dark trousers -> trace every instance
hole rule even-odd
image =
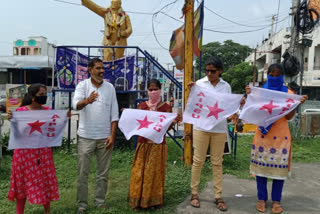
[[[258,200],[262,200],[266,201],[268,200],[267,183],[267,178],[265,177],[256,176],[256,180],[258,193],[257,192]],[[272,201],[276,201],[279,202],[281,201],[282,193],[284,182],[284,180],[281,180],[273,179],[272,186],[272,191],[271,195],[272,197]]]

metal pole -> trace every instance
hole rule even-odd
[[[254,52],[254,58],[253,73],[253,86],[255,86],[256,78],[256,56],[257,50],[255,47]]]
[[[203,53],[202,48],[203,34],[204,18],[204,0],[203,0],[202,5],[200,16],[200,20],[202,20],[202,25],[200,26],[201,36],[202,36],[201,41],[201,45],[199,61],[199,79],[201,79],[202,67],[202,55]]]
[[[54,82],[55,74],[54,76],[55,72],[55,68],[56,58],[57,53],[57,49],[54,45],[55,53],[54,51],[54,56],[52,66],[52,90],[54,87]]]
[[[2,137],[0,137],[0,170],[1,168],[2,154]],[[2,127],[4,123],[4,121],[1,114],[0,115],[0,136],[2,136],[1,126]]]
[[[291,25],[291,32],[290,49],[290,54],[294,54],[294,50],[296,45],[296,41],[299,35],[299,33],[295,25],[294,19],[296,12],[296,11],[300,4],[300,0],[292,0],[292,13],[290,15],[292,16]]]
[[[300,57],[301,57],[300,64],[300,85],[299,94],[302,95],[303,80],[304,70],[304,47],[302,44],[301,47],[300,52],[301,50]]]
[[[54,89],[52,89],[52,109],[55,109],[55,94],[56,94]]]
[[[188,83],[192,81],[193,65],[193,27],[194,5],[194,1],[192,0],[185,0],[185,9],[186,7],[185,16],[185,46],[184,44],[185,52],[185,57],[184,84],[184,106],[186,106],[188,97],[190,92],[189,88],[187,86]],[[190,124],[185,123],[184,126],[184,161],[186,165],[190,166],[192,163],[192,125]]]
[[[140,72],[139,67],[139,59],[138,61],[139,57],[139,53],[137,48],[136,51],[136,60],[135,58],[136,64],[135,69],[135,73],[136,87],[135,86],[136,91],[140,90],[139,87],[138,77]],[[136,109],[136,106],[135,107]]]
[[[77,86],[78,82],[78,48],[76,48],[76,65],[75,78],[74,77],[75,82],[75,86]]]
[[[123,90],[124,91],[126,91],[126,79],[127,65],[127,49],[125,49],[125,53],[126,51],[124,58],[125,56],[124,63],[124,70],[125,68],[124,73],[124,86],[122,87],[124,87]]]
[[[70,141],[71,135],[71,118],[69,118],[68,121],[68,143],[67,147],[68,145],[68,151],[70,148],[70,143],[71,139]],[[71,112],[71,96],[72,92],[70,90],[69,92],[69,109]]]

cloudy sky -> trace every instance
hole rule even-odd
[[[45,36],[50,43],[54,43],[58,45],[100,45],[102,40],[102,34],[100,31],[104,29],[103,19],[86,8],[76,4],[81,4],[81,0],[62,0],[75,4],[68,4],[64,3],[59,0],[2,0],[0,8],[0,56],[8,55],[12,55],[12,42],[17,39],[27,40],[28,36]],[[291,21],[289,16],[291,0],[280,0],[280,8],[278,0],[205,0],[205,28],[217,31],[229,32],[227,33],[220,33],[209,31],[204,31],[204,44],[215,41],[224,41],[230,39],[239,43],[253,47],[266,38],[271,28],[271,16],[279,14],[278,23],[275,27],[277,31],[284,27],[288,27]],[[172,31],[181,26],[181,23],[173,19],[174,18],[179,20],[184,0],[122,0],[122,5],[123,9],[129,12],[141,12],[146,14],[129,13],[133,28],[133,33],[129,39],[128,44],[134,46],[140,46],[142,49],[147,50],[157,57],[162,64],[173,63],[167,50],[160,46],[168,47]],[[158,14],[154,19],[154,25],[156,34],[161,46],[156,41],[152,29],[152,14],[158,11],[163,7],[171,2],[175,2],[161,11],[168,15]],[[106,7],[110,4],[110,0],[93,0],[98,4]],[[240,32],[242,31],[256,31],[245,33],[229,33],[232,32]],[[196,0],[195,8],[198,4]]]

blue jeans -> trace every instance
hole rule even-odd
[[[258,190],[257,194],[258,198],[258,200],[262,200],[266,201],[268,200],[267,183],[267,178],[265,177],[256,176],[257,190]],[[282,193],[284,182],[284,180],[281,180],[273,179],[272,186],[272,192],[271,197],[272,195],[272,201],[276,201],[279,202],[281,201]]]

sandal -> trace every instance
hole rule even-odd
[[[266,204],[264,200],[258,200],[257,205],[256,203],[256,207],[257,211],[264,213],[266,212]]]
[[[221,211],[227,211],[227,207],[225,202],[224,202],[222,198],[216,198],[214,201],[214,202],[216,205],[217,209],[219,209]]]
[[[272,204],[272,213],[275,214],[280,214],[284,211],[283,210],[281,206],[280,202],[278,202],[274,201]]]
[[[192,194],[190,204],[191,206],[196,208],[200,208],[200,204],[198,195],[196,194]],[[193,201],[196,201],[194,204]]]

